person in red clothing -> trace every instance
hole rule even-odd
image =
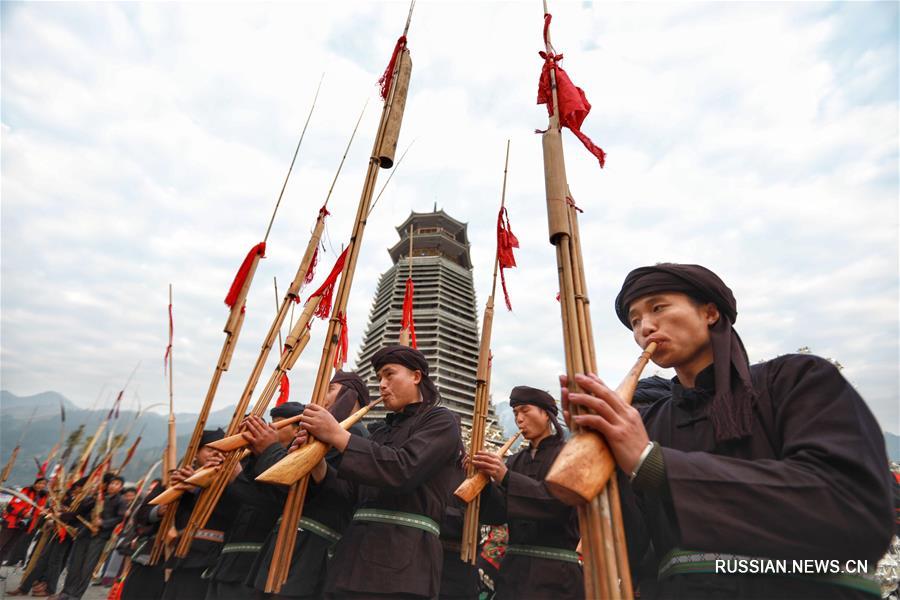
[[[23,537],[34,530],[33,525],[37,523],[36,515],[37,511],[33,505],[19,498],[14,497],[7,505],[2,518],[2,531],[0,531],[0,564],[7,560],[12,558],[11,554]],[[21,494],[31,499],[39,506],[43,507],[47,502],[46,480],[42,477],[38,477],[33,484],[22,489]]]

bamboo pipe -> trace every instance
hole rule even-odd
[[[291,485],[311,472],[314,467],[325,457],[330,446],[322,441],[313,438],[309,443],[299,448],[258,476],[256,480],[261,482],[286,485]],[[382,401],[380,397],[355,412],[339,423],[346,432],[358,422],[376,405]]]
[[[478,496],[490,480],[489,476],[480,471],[473,476],[469,477],[462,482],[454,492],[457,497],[467,503],[471,502],[476,496]],[[517,432],[514,436],[510,437],[499,450],[497,453],[498,457],[503,458],[507,453],[513,444],[520,436],[522,432]]]
[[[242,433],[238,433],[209,444],[208,446],[222,452],[228,452],[249,446],[249,442],[244,438]],[[273,427],[278,430],[301,421],[302,414],[271,423]]]
[[[615,468],[615,459],[600,435],[588,430],[582,430],[568,441],[552,466],[545,479],[548,488],[554,496],[569,505],[577,505],[588,501],[597,496],[606,484]],[[617,393],[625,402],[630,404],[640,376],[656,347],[655,342],[648,345],[617,389]]]
[[[394,82],[383,106],[382,114],[369,163],[348,248],[349,252],[341,277],[340,284],[335,293],[333,308],[315,380],[311,403],[322,406],[339,349],[339,341],[343,328],[348,298],[376,182],[379,168],[390,166],[379,160],[393,101],[397,94],[397,79],[401,71],[399,67],[394,69]],[[264,591],[268,593],[279,593],[288,575],[297,532],[296,528],[303,509],[308,483],[308,476],[302,478],[290,488],[283,513]],[[403,36],[408,32],[415,0],[412,0]],[[407,64],[411,67],[411,61],[405,61],[403,55],[408,55],[408,49],[404,47],[400,57],[400,65]]]

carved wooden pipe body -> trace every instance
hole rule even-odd
[[[550,492],[560,500],[569,505],[575,506],[588,502],[599,494],[611,476],[616,466],[614,457],[608,446],[601,436],[592,430],[581,430],[569,439],[546,476],[545,481]],[[649,344],[616,390],[625,402],[630,404],[640,376],[656,347],[656,342]]]

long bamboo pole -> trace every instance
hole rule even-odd
[[[323,205],[318,214],[316,223],[299,268],[292,283],[289,287],[268,332],[253,369],[230,422],[226,435],[231,436],[237,434],[274,342],[293,304],[298,301],[301,288],[313,263],[324,228],[324,221],[328,214],[327,206],[340,173],[365,111],[364,105],[347,145]],[[263,415],[283,374],[290,370],[304,349],[309,339],[307,326],[321,298],[314,298],[308,302],[285,344],[285,348],[278,366],[263,391],[252,412],[258,416]],[[176,550],[176,557],[186,556],[196,531],[204,526],[210,517],[224,490],[231,472],[239,459],[237,453],[231,452],[226,458],[214,481],[200,495]]]
[[[499,246],[495,252],[491,292],[487,299],[483,315],[482,329],[476,378],[476,383],[469,451],[470,457],[484,448],[484,441],[489,405],[490,388],[489,384],[491,367],[491,342],[494,313],[494,303],[499,265]],[[460,559],[474,565],[478,556],[480,496],[476,496],[468,501],[464,519]],[[501,212],[505,206],[510,141],[507,139],[501,196]],[[467,471],[467,480],[477,476],[478,472],[470,462]]]
[[[346,310],[353,277],[359,254],[363,235],[377,180],[379,168],[393,166],[393,154],[402,121],[412,66],[408,49],[404,46],[400,50],[394,72],[390,75],[392,79],[389,93],[383,104],[383,109],[359,202],[358,209],[339,286],[336,290],[333,308],[312,395],[311,403],[322,405],[329,385],[335,360],[340,350],[341,335],[345,326]],[[301,514],[308,484],[308,474],[290,487],[285,506],[264,591],[278,593],[288,576],[296,538],[296,530]],[[415,0],[411,4],[403,36],[408,32]]]
[[[168,381],[169,403],[168,432],[166,463],[168,469],[174,469],[177,462],[177,451],[176,444],[177,440],[176,431],[176,425],[174,409],[173,384],[173,374],[174,370],[172,341],[170,338],[170,345],[168,357]],[[171,325],[173,298],[173,293],[172,284],[169,284],[169,305],[170,327]],[[165,473],[164,476],[167,484],[169,477],[169,473]]]

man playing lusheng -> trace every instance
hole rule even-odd
[[[811,355],[787,355],[750,367],[744,346],[732,327],[738,311],[731,291],[714,273],[701,266],[666,263],[634,270],[627,276],[616,301],[616,313],[642,348],[654,341],[659,345],[652,359],[660,367],[674,367],[676,376],[671,394],[650,406],[642,416],[594,375],[576,375],[576,382],[586,393],[567,393],[565,376],[561,378],[564,409],[575,403],[598,413],[573,417],[578,424],[598,430],[606,438],[620,468],[632,478],[633,499],[623,485],[623,508],[639,507],[644,527],[630,527],[629,545],[646,545],[648,536],[637,530],[646,527],[658,564],[658,597],[768,597],[864,597],[879,590],[867,577],[847,573],[731,574],[716,574],[716,560],[785,559],[792,569],[795,559],[867,560],[871,570],[886,548],[893,529],[883,433],[861,397],[828,361]]]
[[[436,598],[439,592],[442,558],[439,525],[455,482],[462,445],[458,423],[449,409],[438,405],[440,397],[436,387],[428,375],[428,365],[423,355],[415,349],[393,344],[373,354],[372,363],[378,377],[384,406],[389,412],[382,426],[367,439],[343,430],[332,414],[322,407],[310,404],[302,416],[304,431],[333,446],[341,455],[337,468],[322,462],[311,474],[320,492],[336,493],[352,501],[356,509],[350,524],[337,544],[326,575],[325,596],[339,598]],[[302,434],[295,443],[306,442]]]
[[[500,567],[496,591],[496,599],[539,598],[582,598],[584,594],[583,573],[575,550],[579,540],[577,509],[563,503],[551,495],[543,481],[565,443],[557,418],[558,410],[555,402],[548,392],[526,386],[517,386],[510,392],[510,405],[514,411],[517,425],[529,444],[505,462],[495,454],[485,451],[477,452],[473,458],[473,465],[494,480],[482,493],[482,521],[491,524],[508,523],[509,545]]]

